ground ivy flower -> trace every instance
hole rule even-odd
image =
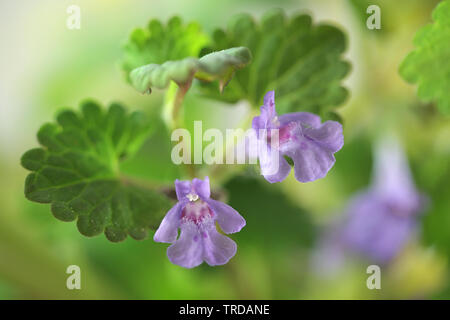
[[[167,252],[168,257],[171,262],[186,268],[192,268],[198,266],[204,261],[212,266],[225,264],[236,254],[237,246],[234,241],[218,232],[216,228],[216,221],[224,233],[228,234],[238,232],[245,226],[245,220],[238,212],[228,205],[210,198],[210,189],[209,178],[202,180],[196,178],[191,181],[175,181],[175,186],[178,202],[169,211],[164,218],[154,236],[154,242],[172,243]],[[182,230],[178,239],[178,229]]]
[[[274,91],[269,91],[264,98],[264,104],[261,108],[261,115],[253,118],[252,127],[256,132],[259,146],[258,155],[262,174],[270,183],[283,181],[289,174],[291,167],[284,156],[290,157],[294,164],[294,171],[296,179],[301,182],[308,182],[323,178],[335,163],[334,153],[340,150],[344,143],[342,128],[341,124],[335,121],[326,121],[322,124],[320,117],[314,114],[306,112],[289,113],[278,116],[275,109]],[[261,146],[267,150],[262,152]]]
[[[416,234],[417,226],[417,217],[423,211],[425,203],[425,197],[417,191],[413,182],[407,161],[398,142],[394,139],[382,141],[376,148],[372,184],[369,188],[357,194],[350,200],[345,212],[345,219],[339,222],[330,230],[326,234],[319,251],[327,257],[319,255],[322,265],[331,260],[333,264],[342,264],[343,256],[347,251],[357,253],[378,264],[388,264]]]
[[[424,210],[425,197],[417,191],[413,182],[407,161],[399,145],[395,139],[381,141],[376,150],[373,177],[373,183],[369,189],[357,195],[350,203],[347,210],[348,217],[342,231],[343,242],[353,250],[359,252],[380,263],[387,263],[401,250],[415,232],[417,225],[417,216]]]

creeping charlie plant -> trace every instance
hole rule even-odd
[[[64,110],[58,115],[55,123],[44,124],[37,134],[41,147],[27,151],[22,158],[22,165],[31,172],[26,179],[25,194],[28,200],[50,204],[53,215],[63,221],[76,221],[79,232],[88,237],[103,233],[112,242],[122,241],[129,236],[137,240],[148,239],[149,230],[156,230],[153,239],[157,242],[171,243],[166,255],[173,264],[192,269],[204,262],[212,266],[226,264],[236,253],[238,245],[227,234],[238,232],[246,225],[244,218],[232,207],[210,197],[220,194],[222,180],[218,179],[215,168],[221,164],[259,164],[261,174],[269,183],[282,182],[293,169],[295,177],[301,184],[326,177],[336,161],[334,154],[343,147],[344,139],[339,117],[332,108],[345,102],[348,92],[340,83],[351,67],[342,57],[346,47],[345,33],[329,24],[314,25],[309,15],[286,16],[282,10],[268,11],[258,23],[250,15],[240,15],[227,30],[217,29],[212,36],[203,32],[198,23],[185,24],[176,16],[165,25],[157,20],[151,20],[147,27],[134,30],[125,46],[122,64],[126,81],[142,94],[149,94],[155,89],[167,89],[160,117],[174,142],[171,154],[172,162],[181,166],[174,187],[153,182],[149,186],[123,174],[121,163],[133,157],[154,132],[154,123],[141,112],[128,113],[121,105],[113,102],[107,111],[94,101],[84,101],[79,112]],[[183,112],[183,100],[193,86],[196,95],[209,98],[214,110],[214,100],[232,104],[245,99],[256,112],[260,106],[260,114],[251,113],[241,123],[248,124],[247,128],[226,130],[226,139],[219,129],[208,129],[203,133],[201,121],[195,121],[193,140],[187,130]],[[201,175],[196,165],[205,163]],[[275,91],[277,96],[278,114],[275,108]],[[229,170],[229,166],[224,165],[220,169]],[[176,203],[170,195],[176,193]],[[210,142],[203,148],[203,141]]]

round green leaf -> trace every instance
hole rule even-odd
[[[122,106],[113,103],[106,113],[96,103],[89,101],[81,105],[81,114],[66,109],[57,116],[57,123],[46,124],[38,131],[38,139],[43,147],[29,150],[21,158],[22,166],[32,172],[27,176],[25,184],[25,196],[31,201],[51,204],[51,211],[56,218],[63,221],[76,221],[79,232],[86,236],[94,236],[104,232],[108,239],[115,242],[124,240],[129,235],[137,240],[147,238],[148,229],[155,229],[172,204],[164,194],[137,186],[123,179],[118,169],[119,161],[132,156],[150,133],[151,126],[142,113],[136,112],[128,114]]]

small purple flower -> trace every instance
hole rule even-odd
[[[259,149],[258,154],[262,175],[271,183],[282,181],[287,177],[291,168],[284,156],[291,158],[294,163],[294,171],[296,179],[301,182],[308,182],[323,178],[335,163],[334,153],[340,150],[344,143],[343,132],[341,124],[335,121],[326,121],[322,124],[320,117],[311,113],[305,112],[290,113],[278,116],[275,110],[274,91],[269,91],[264,98],[264,104],[261,108],[261,115],[254,118],[252,124],[258,138],[258,143],[263,145],[270,152],[263,152]]]
[[[178,202],[175,206],[171,208],[164,218],[154,236],[154,242],[173,243],[167,250],[168,259],[173,263],[186,268],[192,268],[198,266],[204,261],[212,266],[225,264],[236,254],[237,246],[235,242],[217,231],[216,226],[216,221],[225,234],[239,232],[245,225],[245,220],[238,212],[228,205],[210,198],[210,189],[209,178],[205,177],[204,181],[196,178],[191,181],[175,181],[175,186]],[[178,239],[178,229],[182,230]]]
[[[425,204],[425,197],[416,190],[409,169],[407,161],[404,156],[401,148],[395,139],[385,140],[376,147],[372,184],[369,188],[355,195],[350,201],[345,211],[345,219],[336,224],[333,229],[326,231],[319,253],[326,253],[329,259],[341,263],[346,252],[351,252],[359,254],[378,264],[387,264],[400,252],[411,238],[417,233],[417,217],[423,211]],[[320,264],[326,265],[323,256],[320,260]]]
[[[400,147],[396,140],[384,141],[378,145],[375,155],[373,182],[369,189],[355,196],[347,208],[347,219],[342,229],[342,239],[347,247],[366,256],[379,263],[388,263],[404,246],[414,234],[417,228],[417,215],[424,210],[425,197],[417,191],[412,180],[407,161],[404,156]]]

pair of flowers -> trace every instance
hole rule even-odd
[[[335,162],[334,153],[341,149],[343,145],[342,125],[334,121],[327,121],[322,124],[319,116],[305,112],[291,113],[278,116],[275,109],[274,91],[269,91],[264,98],[264,104],[261,108],[261,115],[253,118],[252,127],[257,136],[258,154],[262,174],[270,183],[279,182],[285,179],[290,172],[291,167],[285,157],[290,158],[294,164],[294,170],[296,179],[301,182],[308,182],[324,177],[331,168]],[[225,264],[236,254],[237,246],[234,241],[218,232],[216,228],[216,221],[224,233],[228,234],[240,231],[245,225],[245,220],[238,212],[228,205],[210,198],[210,186],[208,177],[202,180],[196,178],[191,181],[175,181],[176,192],[178,201],[166,215],[154,236],[156,242],[172,243],[167,252],[169,260],[173,263],[188,268],[196,267],[204,261],[212,266]],[[178,238],[178,229],[182,230]]]

